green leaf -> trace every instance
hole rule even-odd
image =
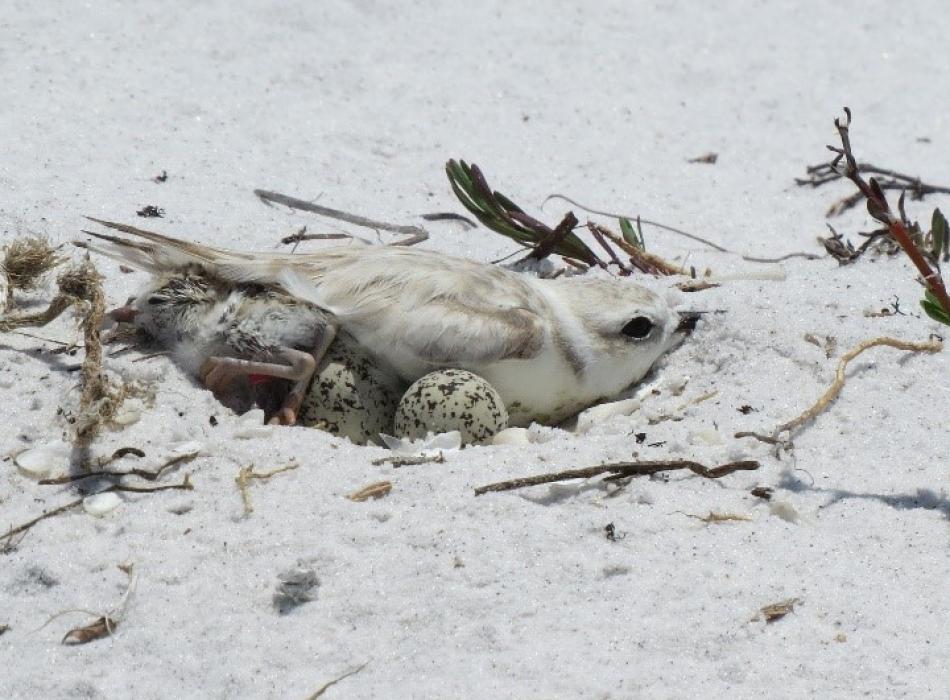
[[[925,298],[921,301],[921,305],[926,314],[933,319],[950,327],[950,310],[945,310],[939,303],[936,297],[929,290],[925,292]]]
[[[950,250],[950,225],[938,207],[933,211],[931,227],[932,247],[932,253],[935,258],[939,259],[942,251],[946,251]]]
[[[642,250],[645,250],[645,244],[642,233],[634,228],[630,220],[624,217],[619,217],[619,223],[622,235],[625,241]]]
[[[501,193],[491,189],[477,165],[451,159],[445,165],[446,173],[453,191],[463,206],[488,228],[528,247],[537,247],[549,231],[544,224],[533,225],[530,221],[519,221],[512,217],[512,213],[526,214],[518,205]],[[583,241],[571,232],[561,240],[554,253],[590,264],[595,264],[598,258]]]

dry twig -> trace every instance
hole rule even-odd
[[[700,520],[708,524],[735,521],[752,521],[752,518],[746,515],[739,514],[725,513],[714,511],[710,511],[706,516],[700,516],[680,511],[675,511],[681,514],[691,518]]]
[[[366,662],[358,667],[326,683],[313,693],[307,697],[307,700],[316,700],[321,697],[322,697],[326,690],[343,680],[362,671],[367,666],[369,662]]]
[[[96,477],[105,478],[121,478],[127,476],[136,476],[154,482],[172,467],[184,463],[190,462],[198,456],[197,452],[173,456],[156,470],[132,469],[121,472],[115,472],[106,470],[98,471],[93,471],[40,480],[39,485],[57,485]],[[102,467],[127,454],[136,454],[141,457],[145,454],[136,448],[121,448],[113,453],[109,458],[97,460],[96,465]]]
[[[950,187],[926,183],[918,176],[913,176],[886,168],[882,168],[866,162],[855,163],[858,172],[877,177],[881,190],[892,190],[909,191],[913,200],[922,200],[926,195],[939,193],[946,194],[950,193]],[[843,179],[847,176],[827,162],[806,167],[807,178],[795,178],[796,185],[817,188],[829,183]],[[864,195],[859,192],[843,198],[832,204],[826,212],[826,217],[837,216],[859,203]]]
[[[646,476],[672,470],[687,469],[704,478],[717,479],[741,470],[757,470],[761,464],[756,461],[737,461],[710,468],[696,462],[685,460],[664,460],[657,461],[623,462],[542,474],[489,484],[475,489],[476,496],[491,492],[504,491],[548,483],[577,479],[591,478],[605,473],[610,475],[605,480],[619,479],[630,476]]]
[[[254,193],[265,204],[269,206],[273,203],[282,204],[292,209],[307,211],[355,225],[375,230],[383,230],[409,236],[409,238],[391,244],[391,245],[410,246],[419,243],[428,239],[429,235],[427,231],[419,226],[405,225],[398,225],[371,219],[316,204],[286,195],[257,188]]]
[[[293,461],[282,467],[276,468],[268,472],[259,473],[254,471],[253,465],[241,468],[235,480],[241,494],[245,515],[250,515],[254,510],[250,495],[249,487],[252,480],[266,480],[277,474],[297,469],[300,465]]]
[[[41,521],[63,513],[73,508],[81,506],[87,496],[83,497],[67,503],[43,514],[9,530],[0,536],[0,540],[9,543],[16,534],[25,532]],[[185,475],[181,483],[150,487],[139,487],[121,484],[114,484],[91,495],[110,492],[120,492],[151,493],[169,490],[194,490],[189,475]]]

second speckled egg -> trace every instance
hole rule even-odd
[[[458,430],[465,444],[486,442],[508,425],[508,412],[498,392],[484,379],[468,371],[459,369],[445,369],[429,373],[412,384],[400,400],[395,413],[395,434],[400,437],[419,439],[425,437],[428,432],[441,433]]]

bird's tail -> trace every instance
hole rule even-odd
[[[323,301],[316,284],[295,267],[304,257],[262,252],[245,253],[205,246],[123,224],[87,217],[91,221],[136,238],[127,238],[85,230],[82,232],[98,240],[94,242],[77,241],[73,244],[154,274],[170,272],[190,267],[198,267],[228,282],[270,284],[279,286],[291,295],[331,310]]]
[[[91,221],[112,229],[134,236],[139,240],[131,239],[85,230],[84,233],[105,243],[77,241],[75,245],[153,273],[163,272],[195,265],[211,269],[230,262],[246,262],[254,258],[248,255],[208,247],[123,224],[87,217]]]

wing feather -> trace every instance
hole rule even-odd
[[[522,275],[497,267],[422,249],[386,246],[334,246],[312,253],[238,252],[201,245],[131,226],[89,217],[91,221],[138,239],[132,240],[106,234],[86,232],[107,245],[77,244],[155,274],[197,265],[224,280],[235,283],[257,283],[277,285],[291,295],[332,312],[362,344],[412,375],[423,366],[471,366],[506,359],[528,359],[537,353],[550,333],[546,298]]]

